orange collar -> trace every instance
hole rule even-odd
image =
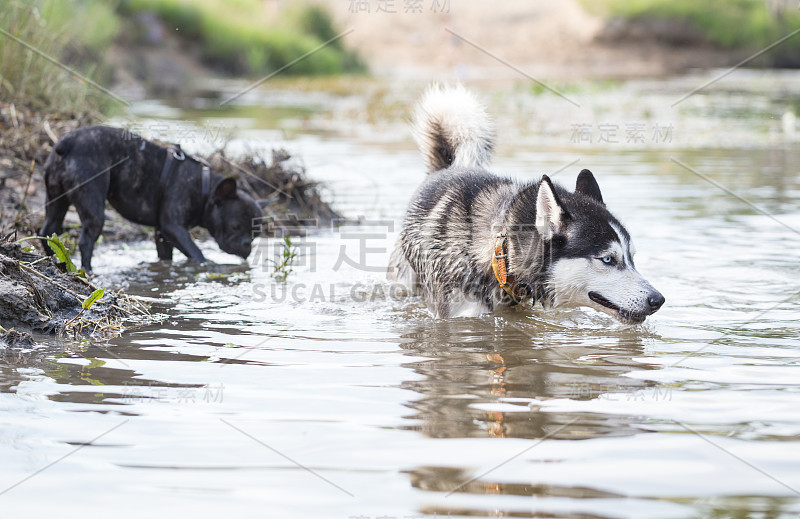
[[[519,302],[530,297],[530,289],[523,283],[518,283],[513,273],[508,270],[508,236],[504,225],[495,237],[494,248],[494,253],[492,261],[492,268],[495,276],[500,286],[515,302]]]

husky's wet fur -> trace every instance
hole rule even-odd
[[[462,86],[446,88],[434,86],[424,95],[415,112],[414,131],[430,174],[411,200],[390,264],[389,277],[421,292],[435,317],[472,316],[512,306],[528,298],[553,307],[590,307],[628,323],[639,323],[662,307],[665,298],[636,271],[633,260],[634,248],[627,230],[606,208],[598,185],[590,170],[581,170],[573,193],[543,177],[539,181],[521,182],[495,175],[486,170],[494,147],[494,128],[482,104]]]

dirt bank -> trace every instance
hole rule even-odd
[[[78,336],[109,336],[121,332],[124,320],[132,316],[148,316],[147,308],[134,298],[130,298],[119,292],[104,290],[100,298],[90,304],[87,300],[92,294],[99,295],[98,288],[79,274],[66,272],[64,266],[51,257],[47,257],[25,250],[26,244],[6,240],[0,243],[0,336],[8,344],[28,344],[23,335],[11,327],[46,333],[68,334]]]
[[[409,2],[317,0],[329,8],[339,26],[353,30],[345,38],[345,43],[360,52],[367,60],[372,70],[381,75],[438,79],[511,79],[524,77],[519,72],[488,55],[492,54],[514,65],[527,74],[539,78],[577,79],[588,78],[620,78],[671,74],[689,69],[726,66],[736,62],[740,53],[716,48],[682,29],[680,44],[668,45],[648,28],[641,32],[587,13],[576,0],[512,0],[490,3],[480,0],[429,0]],[[419,9],[408,9],[414,4]]]

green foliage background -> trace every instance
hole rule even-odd
[[[112,71],[105,66],[105,53],[123,33],[130,42],[131,27],[135,27],[135,17],[143,13],[153,13],[167,27],[180,33],[183,38],[199,47],[203,60],[227,73],[256,77],[271,73],[321,46],[339,34],[327,12],[320,7],[302,2],[292,3],[276,15],[268,13],[260,0],[120,0],[113,2],[102,0],[0,0],[0,94],[0,101],[24,104],[38,110],[57,112],[110,112],[119,107],[119,103],[43,57],[42,53],[100,84],[107,84]],[[329,75],[364,71],[365,67],[355,53],[337,39],[283,71],[287,75]],[[16,40],[22,40],[39,50],[35,53]]]
[[[581,0],[582,4],[588,11],[605,16],[618,16],[631,19],[642,18],[655,18],[689,22],[705,35],[709,41],[725,48],[738,49],[755,53],[800,28],[800,4],[790,1],[779,14],[770,13],[766,0]],[[800,34],[797,34],[769,52],[759,63],[768,66],[781,66],[800,67]]]

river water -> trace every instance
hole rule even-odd
[[[218,251],[212,241],[201,246],[216,265],[156,264],[153,244],[101,245],[95,256],[99,282],[146,298],[162,321],[134,328],[109,342],[49,342],[49,348],[21,353],[5,350],[0,366],[0,519],[23,516],[208,517],[410,518],[415,517],[792,517],[800,516],[800,152],[792,111],[798,113],[800,74],[739,72],[672,106],[676,100],[715,76],[714,72],[655,81],[558,86],[567,99],[523,85],[476,85],[498,121],[499,147],[493,170],[524,179],[547,173],[570,188],[582,167],[594,170],[609,208],[626,224],[636,244],[638,270],[666,296],[666,306],[641,326],[626,327],[590,310],[552,311],[527,307],[476,318],[432,319],[419,298],[405,296],[384,280],[383,272],[409,197],[424,175],[404,118],[423,85],[388,85],[372,79],[331,86],[300,81],[266,85],[222,111],[200,98],[192,109],[158,102],[138,104],[136,125],[184,134],[186,148],[214,147],[217,129],[237,131],[231,150],[285,148],[301,159],[310,176],[325,183],[327,195],[344,215],[362,224],[318,229],[292,239],[299,255],[285,283],[274,280],[266,260],[282,250],[278,240],[262,240],[246,265]]]

